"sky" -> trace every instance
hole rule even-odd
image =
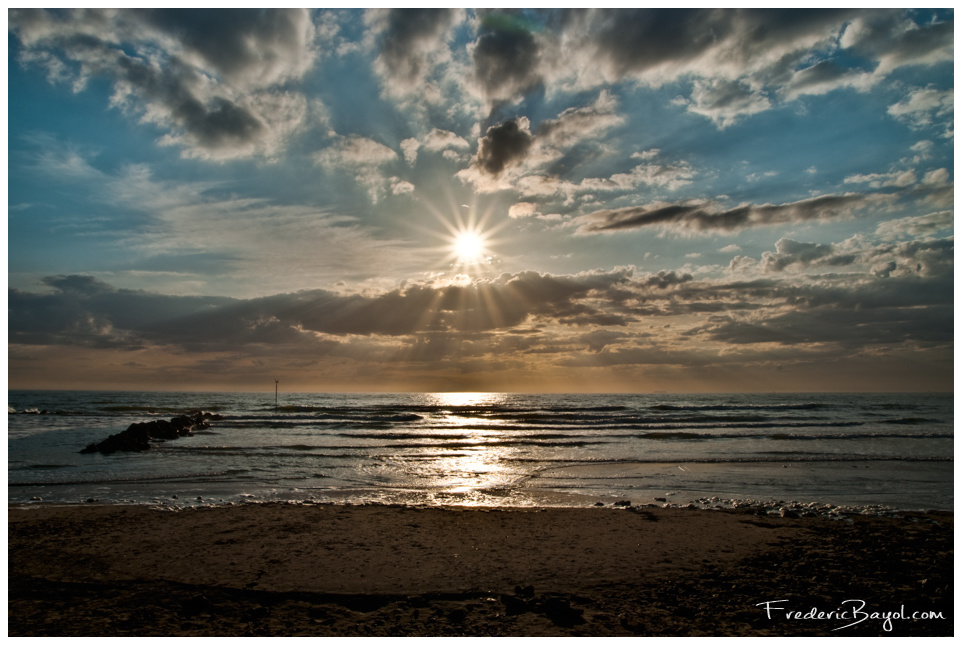
[[[718,392],[953,390],[954,17],[953,10],[571,10],[381,9],[359,10],[8,10],[8,382],[11,389],[241,390],[338,391]]]

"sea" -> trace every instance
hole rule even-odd
[[[275,393],[274,389],[260,393],[192,392],[8,391],[8,503],[13,504],[86,503],[153,504],[172,509],[187,506],[268,502],[523,507],[612,505],[711,506],[758,504],[840,508],[853,512],[953,509],[953,397],[951,393],[841,394],[562,394],[456,393],[350,394]],[[220,416],[192,436],[153,443],[150,450],[136,453],[80,454],[80,450],[136,423],[202,411]]]

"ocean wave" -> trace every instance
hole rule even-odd
[[[759,464],[770,463],[782,465],[796,463],[810,464],[823,462],[836,464],[849,462],[856,463],[876,462],[941,463],[951,463],[955,460],[951,457],[877,457],[869,455],[827,455],[819,453],[802,454],[798,453],[783,453],[778,457],[773,457],[771,452],[763,455],[753,455],[718,457],[698,457],[682,459],[644,459],[634,458],[618,459],[602,458],[556,458],[504,457],[500,460],[507,462],[552,464],[549,468],[559,468],[568,466],[613,464],[618,465],[672,465],[693,463],[698,464],[739,464],[744,463]]]
[[[158,475],[154,474],[145,476],[118,474],[107,475],[103,473],[92,474],[56,481],[8,481],[8,487],[53,486],[90,485],[120,483],[156,483],[194,481],[206,481],[227,476],[236,476],[250,471],[244,469],[227,469],[215,471],[200,471],[189,473]]]
[[[379,444],[377,448],[409,449],[432,448],[475,448],[488,450],[501,447],[512,446],[575,447],[613,443],[608,441],[599,440],[577,439],[560,441],[552,440],[539,440],[531,438],[529,439],[502,439],[446,442],[440,443],[428,443],[410,442],[391,444]]]
[[[901,433],[880,433],[874,432],[872,433],[828,434],[808,435],[804,434],[782,433],[777,433],[770,435],[771,439],[780,441],[785,440],[867,440],[890,439],[951,439],[955,436],[951,433],[915,433],[911,434]]]
[[[784,404],[709,404],[702,405],[698,404],[685,405],[659,404],[648,406],[648,410],[659,411],[717,411],[740,410],[767,411],[798,410],[819,410],[832,408],[832,404],[813,402]]]
[[[92,412],[100,412],[113,413],[159,415],[163,416],[170,415],[190,414],[198,412],[198,408],[191,406],[158,406],[134,404],[124,405],[114,405],[106,405],[95,408]],[[221,411],[218,405],[209,405],[204,407],[204,411],[215,412]]]
[[[723,436],[700,433],[678,432],[650,432],[638,435],[639,438],[650,439],[678,439],[682,440],[695,439],[705,439],[734,438],[738,435],[729,435]]]

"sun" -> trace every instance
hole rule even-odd
[[[479,264],[485,259],[487,252],[485,241],[481,233],[471,230],[462,230],[455,234],[452,241],[452,252],[456,260],[460,264]]]
[[[471,280],[501,270],[501,261],[496,250],[503,241],[498,237],[498,233],[508,224],[507,218],[491,226],[490,221],[494,216],[491,211],[479,212],[475,207],[453,201],[445,208],[429,207],[429,212],[435,216],[440,224],[441,228],[418,227],[426,234],[437,239],[439,244],[430,248],[431,254],[439,258],[438,268],[444,267],[445,271],[452,271],[458,276],[467,277]]]

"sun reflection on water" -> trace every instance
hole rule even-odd
[[[439,429],[443,428],[439,438],[455,430],[459,439],[456,445],[445,446],[443,442],[425,449],[416,466],[420,478],[433,480],[436,495],[461,505],[491,505],[490,495],[508,494],[501,490],[513,487],[518,476],[517,469],[504,460],[518,452],[517,446],[505,445],[502,441],[507,436],[504,419],[488,418],[488,414],[498,412],[500,404],[506,402],[506,394],[490,392],[444,392],[424,395],[426,404],[438,408],[431,421]]]
[[[504,393],[486,392],[440,392],[426,394],[429,404],[434,405],[448,407],[487,406],[493,406],[503,402],[506,399]]]

